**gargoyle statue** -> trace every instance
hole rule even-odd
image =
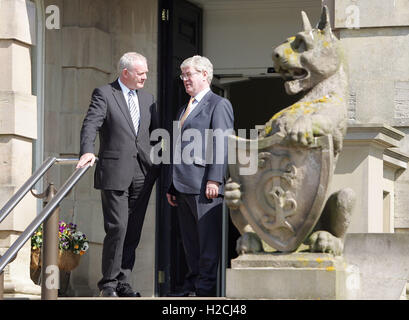
[[[341,149],[347,126],[347,96],[348,82],[346,74],[344,57],[339,40],[333,35],[330,25],[328,9],[324,6],[316,28],[312,28],[306,14],[302,11],[303,30],[273,50],[274,69],[284,78],[286,92],[291,95],[303,92],[303,96],[299,101],[275,114],[265,125],[263,130],[258,136],[259,141],[273,135],[282,136],[282,143],[292,148],[312,146],[316,137],[327,136],[332,139],[333,151],[333,167],[329,169],[332,175]],[[350,221],[351,213],[355,200],[355,193],[351,188],[345,188],[325,198],[326,202],[315,225],[302,241],[309,246],[311,252],[325,252],[340,255],[343,250],[343,239]],[[252,190],[241,190],[240,182],[231,178],[226,186],[225,197],[233,222],[242,235],[238,240],[236,249],[239,254],[259,252],[263,250],[260,238],[255,232],[251,224],[240,211],[242,192],[256,192]]]

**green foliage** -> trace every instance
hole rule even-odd
[[[59,221],[59,233],[58,231],[59,239],[59,250],[71,251],[75,254],[83,255],[87,251],[89,247],[89,243],[86,235],[77,229],[77,225],[72,223],[67,224],[63,221]],[[41,225],[33,235],[31,238],[31,246],[33,250],[40,249],[43,243],[43,225]]]

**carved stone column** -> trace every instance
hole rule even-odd
[[[0,60],[2,64],[2,75],[0,79],[0,204],[2,207],[32,173],[32,146],[37,134],[36,97],[32,95],[31,58],[31,50],[35,43],[35,6],[33,2],[25,0],[0,0]],[[30,280],[30,243],[28,242],[20,251],[16,259],[5,268],[4,273],[5,279],[4,290],[5,296],[15,296],[40,293],[39,287]],[[31,195],[27,195],[5,221],[0,224],[0,255],[6,251],[36,215],[36,201]]]

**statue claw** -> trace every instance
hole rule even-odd
[[[263,248],[262,243],[259,237],[256,233],[252,232],[247,232],[242,235],[242,236],[238,238],[236,245],[236,252],[240,255],[242,255],[248,253],[253,253],[264,252]]]
[[[241,195],[240,186],[238,183],[234,182],[230,178],[227,183],[225,187],[225,194],[224,196],[226,204],[230,209],[234,210],[239,208],[240,206],[241,200]]]
[[[338,238],[334,236],[330,233],[326,231],[315,231],[304,243],[310,246],[310,252],[315,252],[330,253],[336,256],[341,255],[343,250],[343,244],[342,239]]]

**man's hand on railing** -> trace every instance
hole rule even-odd
[[[82,155],[78,162],[76,167],[77,169],[80,168],[84,167],[86,164],[90,163],[91,167],[94,165],[96,158],[94,154],[92,153],[86,153]]]

